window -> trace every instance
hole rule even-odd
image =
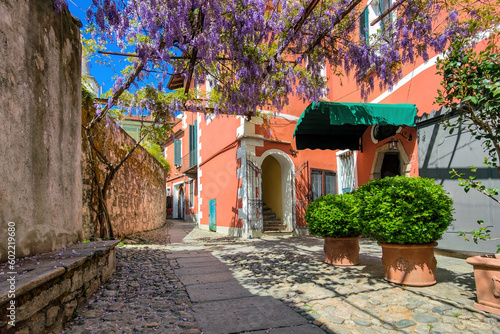
[[[339,176],[339,192],[344,193],[348,193],[352,191],[355,187],[355,172],[354,165],[355,167],[354,159],[354,155],[352,151],[344,151],[346,152],[337,153],[337,160]]]
[[[370,36],[378,33],[382,36],[381,41],[389,41],[393,34],[390,32],[389,27],[390,23],[393,22],[393,16],[391,11],[384,17],[378,21],[375,25],[371,26],[370,23],[376,20],[384,13],[391,8],[392,4],[392,0],[373,0],[363,11],[360,16],[359,23],[359,32],[360,40],[365,40],[368,44]]]
[[[317,170],[311,170],[312,188],[312,196],[313,196],[312,200],[314,200],[321,196],[328,194],[335,194],[336,182],[335,173],[331,171]]]
[[[174,163],[176,167],[181,166],[182,162],[182,143],[181,139],[178,139],[174,140]]]
[[[193,125],[189,125],[189,167],[194,167],[197,163],[197,121],[195,120]]]
[[[189,206],[190,208],[194,208],[194,197],[195,187],[194,180],[190,180],[189,183]]]
[[[361,14],[359,22],[359,31],[360,41],[364,38],[367,43],[369,40],[369,12],[368,7],[365,7],[365,8]]]

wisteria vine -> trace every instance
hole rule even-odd
[[[271,107],[280,112],[289,102],[289,97],[294,93],[304,100],[316,100],[325,95],[327,84],[321,74],[322,64],[327,63],[335,73],[345,72],[353,74],[365,98],[374,88],[376,76],[381,87],[392,87],[401,77],[403,64],[413,62],[420,56],[426,61],[431,53],[441,53],[457,35],[464,38],[476,35],[482,26],[472,24],[481,18],[471,5],[461,6],[459,1],[396,0],[392,6],[391,19],[385,21],[384,33],[371,35],[368,42],[357,35],[358,19],[367,1],[351,0],[324,0],[319,2],[311,12],[307,13],[311,0],[292,1],[275,0],[94,0],[87,13],[88,20],[94,24],[97,36],[113,42],[124,48],[133,43],[137,56],[134,67],[142,66],[144,71],[161,72],[156,89],[163,92],[167,79],[173,74],[182,75],[185,79],[203,83],[209,79],[214,87],[211,102],[197,98],[170,98],[163,107],[171,112],[188,108],[225,114],[254,115],[259,108]],[[126,82],[126,78],[118,77],[114,87],[114,93]],[[56,6],[60,7],[66,0],[56,0]],[[118,101],[111,99],[106,109]],[[147,109],[148,103],[142,103]]]

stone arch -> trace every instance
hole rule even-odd
[[[375,151],[374,157],[370,174],[370,180],[379,179],[381,178],[381,171],[385,155],[388,153],[397,153],[399,157],[400,161],[400,175],[410,176],[411,166],[411,162],[401,142],[397,140],[397,150],[389,150],[389,143],[379,146]]]
[[[292,159],[283,151],[276,149],[269,149],[256,159],[260,169],[264,161],[268,156],[271,156],[277,160],[281,168],[281,181],[282,213],[282,222],[286,225],[288,230],[293,230],[295,227],[294,213],[295,193],[294,188],[295,190],[294,165]]]

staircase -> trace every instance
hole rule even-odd
[[[264,232],[279,232],[285,230],[286,230],[286,225],[282,223],[281,219],[277,217],[275,213],[264,203],[262,203],[263,207],[263,220]]]

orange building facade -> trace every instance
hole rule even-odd
[[[268,231],[285,231],[304,234],[306,225],[304,219],[305,207],[312,199],[328,193],[338,193],[336,156],[334,151],[316,151],[309,150],[297,151],[292,137],[297,121],[306,105],[295,99],[283,112],[277,115],[265,111],[249,120],[242,116],[206,115],[199,113],[187,112],[180,116],[173,129],[175,136],[167,144],[165,150],[166,159],[172,164],[171,178],[167,181],[167,195],[171,196],[171,205],[167,214],[173,218],[181,218],[197,222],[201,229],[210,229],[221,233],[243,237],[257,237]]]
[[[369,126],[362,136],[360,150],[298,150],[293,135],[297,122],[307,105],[292,96],[289,105],[278,115],[265,110],[249,120],[240,116],[211,116],[200,113],[186,112],[174,126],[175,138],[167,143],[165,150],[166,157],[173,166],[171,176],[167,184],[167,195],[171,196],[171,207],[168,213],[171,218],[182,218],[196,222],[199,228],[242,237],[257,237],[269,231],[289,231],[300,235],[307,233],[304,217],[306,205],[312,200],[328,193],[338,194],[348,192],[373,179],[396,175],[419,176],[419,166],[417,128],[412,126]],[[376,81],[374,91],[364,100],[352,76],[345,76],[340,79],[327,68],[326,74],[330,90],[323,100],[333,102],[392,104],[408,103],[416,105],[418,117],[440,108],[434,102],[441,79],[436,73],[436,61],[440,55],[430,54],[430,58],[426,63],[420,58],[413,64],[404,66],[402,79],[390,89],[380,89]],[[373,0],[368,6],[368,21],[372,21],[380,15],[379,3]],[[377,26],[369,29],[377,30]]]

